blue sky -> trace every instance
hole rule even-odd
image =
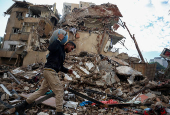
[[[122,6],[120,5],[118,6],[123,16],[122,20],[125,21],[128,27],[131,32],[131,34],[135,34],[135,37],[145,60],[148,61],[154,58],[154,57],[158,57],[163,49],[165,47],[169,48],[170,46],[169,44],[170,40],[170,30],[169,32],[170,26],[170,17],[169,12],[170,8],[170,4],[169,0],[131,0],[131,3],[127,3],[127,5],[130,5],[130,9],[124,10],[123,5]],[[126,53],[131,56],[136,55],[136,57],[139,57],[133,41],[125,30],[121,28],[119,28],[118,32],[125,36],[126,40],[125,44],[128,49],[128,50],[122,48],[121,52],[122,51]]]
[[[97,5],[99,5],[105,3],[112,3],[117,5],[119,9],[123,16],[121,19],[124,23],[125,22],[131,33],[131,34],[135,34],[135,36],[136,40],[145,60],[149,62],[149,60],[159,56],[164,47],[169,48],[170,48],[170,15],[168,15],[170,12],[170,1],[168,0],[109,0],[105,1],[93,0],[93,2]],[[120,48],[119,52],[123,52],[126,53],[130,56],[132,56],[139,57],[139,56],[133,41],[126,30],[121,27],[115,32],[117,32],[121,34],[125,37],[126,37],[125,41],[125,45],[128,49],[128,50],[121,45],[117,43],[115,47]],[[1,24],[0,32],[0,36],[4,36],[7,22],[9,16],[8,15],[4,17],[4,13],[14,2],[11,0],[0,0],[0,19],[1,17],[0,26]],[[61,15],[62,11],[63,2],[79,3],[79,1],[77,0],[71,0],[73,1],[67,0],[63,1],[49,0],[40,0],[42,1],[36,0],[25,0],[28,2],[35,4],[47,4],[51,5],[55,3],[56,1],[57,6],[57,10]],[[88,2],[92,2],[91,0],[83,0],[81,1]]]

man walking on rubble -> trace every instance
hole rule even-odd
[[[63,100],[64,90],[62,84],[59,79],[58,75],[56,74],[60,71],[63,71],[61,72],[72,74],[73,71],[70,69],[65,68],[63,65],[65,58],[65,52],[68,53],[72,51],[72,50],[76,48],[76,46],[73,41],[69,41],[66,43],[62,43],[62,42],[58,40],[55,40],[49,45],[48,50],[50,51],[48,57],[47,56],[47,61],[45,64],[43,73],[44,79],[42,83],[40,88],[30,96],[22,103],[21,104],[16,106],[15,109],[16,112],[22,113],[25,109],[29,107],[29,105],[33,103],[37,98],[45,94],[49,88],[51,88],[55,95],[56,101],[56,115],[63,115]],[[59,39],[63,40],[66,34],[64,35],[58,35]]]

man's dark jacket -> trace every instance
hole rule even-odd
[[[49,68],[53,69],[58,73],[60,71],[65,72],[63,73],[67,73],[68,71],[68,69],[63,66],[64,60],[65,60],[65,56],[64,45],[61,44],[60,41],[56,40],[51,44],[49,45],[48,49],[50,52],[49,51],[49,56],[47,58],[47,62],[45,63],[45,67],[43,68]]]

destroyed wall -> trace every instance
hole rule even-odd
[[[10,50],[10,45],[9,44],[17,45],[15,46],[18,47],[20,45],[25,45],[27,43],[20,41],[4,41],[4,49],[9,49]],[[16,50],[12,50],[11,48],[11,51],[15,51]]]
[[[14,60],[18,60],[18,58],[15,54],[20,47],[20,46],[25,45],[25,49],[22,50],[34,51],[41,50],[46,52],[47,48],[45,40],[46,40],[50,37],[51,33],[52,30],[53,32],[53,27],[57,24],[59,19],[58,16],[56,9],[52,9],[56,12],[52,13],[54,12],[50,9],[56,4],[52,5],[34,5],[24,1],[25,2],[18,1],[14,1],[15,3],[5,12],[3,13],[11,15],[10,16],[6,28],[6,34],[4,35],[3,50],[0,51],[1,57],[2,60],[3,58],[6,63],[5,59],[8,58],[14,58]],[[21,55],[22,52],[21,52],[16,55]],[[8,52],[11,51],[13,52]]]
[[[62,12],[63,15],[69,13],[73,12],[73,11],[78,9],[79,8],[86,8],[92,5],[96,5],[94,3],[88,2],[84,2],[80,1],[79,4],[71,3],[63,3],[63,7]]]
[[[86,8],[92,5],[95,5],[95,3],[90,2],[86,2],[80,1],[79,4],[79,8]]]
[[[108,45],[107,43],[109,39],[111,39],[108,34],[104,34],[106,35],[104,37],[103,34],[99,34],[94,32],[95,33],[82,32],[78,32],[80,37],[79,38],[75,38],[75,37],[70,31],[69,36],[69,40],[73,40],[75,42],[76,46],[76,50],[73,52],[78,53],[79,53],[83,51],[85,51],[91,53],[100,54],[108,56],[114,56],[118,55],[118,52],[113,52],[109,50],[110,42]],[[122,37],[123,39],[123,36]]]
[[[136,57],[129,57],[127,53],[121,53],[122,54],[118,54],[116,57],[130,64],[131,67],[136,70],[140,72],[145,76],[151,81],[154,80],[155,76],[156,68],[156,64],[155,63],[151,64],[147,63],[139,63],[140,59]]]
[[[122,53],[118,55],[115,57],[119,57],[118,58],[123,60],[127,60],[129,57],[127,53]]]
[[[48,50],[47,52],[33,51],[28,51],[27,55],[24,57],[23,63],[23,67],[26,67],[31,64],[38,63],[45,63],[46,61],[46,55],[48,54]]]
[[[71,13],[74,9],[78,9],[79,8],[79,4],[71,4]]]
[[[77,9],[71,13],[66,14],[60,21],[61,26],[67,30],[70,29],[69,34],[69,40],[73,40],[76,43],[77,47],[75,52],[78,53],[82,51],[88,51],[86,52],[101,54],[109,56],[117,55],[119,53],[117,52],[111,52],[111,49],[116,43],[124,38],[123,36],[117,33],[110,30],[113,25],[117,23],[118,23],[119,17],[123,17],[122,16],[119,10],[116,5],[112,4],[92,5],[92,3],[90,3],[82,2],[82,4],[88,4],[89,7],[82,9],[81,8]],[[81,5],[81,2],[80,3],[79,5]]]
[[[50,15],[49,11],[42,11],[41,13],[41,17],[50,17]]]
[[[107,3],[109,4],[95,5],[94,5],[84,9],[78,9],[75,11],[66,15],[64,20],[61,20],[63,26],[66,25],[72,26],[76,26],[81,25],[82,21],[83,22],[86,20],[88,21],[88,19],[94,19],[93,21],[89,21],[88,23],[100,22],[104,25],[102,27],[106,26],[108,28],[108,26],[110,26],[109,28],[111,28],[111,27],[114,23],[117,23],[119,19],[118,17],[122,17],[122,16],[117,6],[113,4],[111,4]],[[95,29],[95,25],[93,28]],[[101,28],[102,30],[105,28]],[[98,29],[100,29],[99,27]],[[82,25],[83,26],[83,24]]]
[[[71,5],[73,4],[69,3],[63,3],[63,7],[62,12],[63,15],[68,13],[71,12]],[[74,9],[73,7],[72,9]]]
[[[147,77],[150,81],[154,80],[155,76],[156,68],[156,64],[155,63],[151,64],[145,63],[131,63],[131,67],[140,72]]]
[[[86,51],[90,53],[92,53],[92,52],[97,54],[98,53],[98,49],[99,47],[97,45],[101,39],[102,37],[102,35],[100,35],[93,33],[90,34],[86,32],[79,32],[80,38],[76,39],[76,41],[73,34],[70,33],[69,36],[69,40],[75,40],[74,42],[76,43],[76,48],[75,52],[78,53],[80,53],[82,51]]]
[[[4,41],[8,40],[13,41],[19,40],[18,39],[18,35],[19,37],[18,30],[20,30],[24,21],[23,22],[23,17],[27,14],[25,13],[29,10],[26,8],[13,8],[9,19],[8,20],[6,28],[6,34],[4,38]],[[20,18],[19,14],[20,16],[21,14],[21,20]]]

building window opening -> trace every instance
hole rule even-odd
[[[10,45],[9,51],[15,51],[16,47],[16,45]]]
[[[18,18],[18,20],[24,19],[23,18],[23,12],[16,12],[16,18]]]
[[[18,33],[19,32],[19,28],[13,28],[13,33]]]

